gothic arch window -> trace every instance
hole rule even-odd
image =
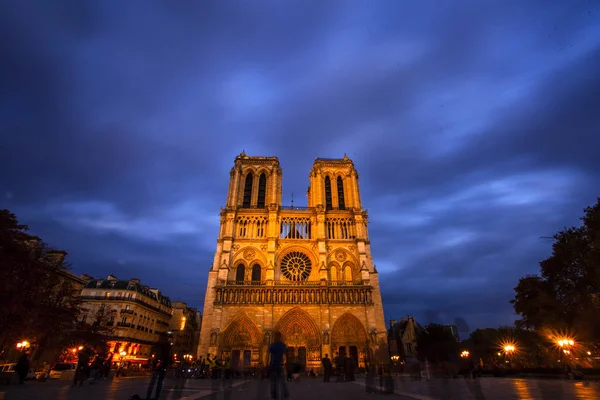
[[[245,208],[250,208],[251,204],[251,198],[253,181],[253,177],[251,172],[246,175],[244,190],[243,203],[242,207]]]
[[[346,265],[343,270],[343,280],[348,281],[352,281],[352,270],[350,266]]]
[[[340,210],[345,210],[344,190],[343,183],[341,176],[337,176],[337,182],[338,202],[338,206]]]
[[[262,173],[259,178],[258,193],[257,208],[263,208],[265,207],[266,187],[266,174]]]
[[[338,276],[337,269],[336,267],[332,265],[330,268],[330,280],[332,281],[336,281],[338,280]]]
[[[239,264],[237,267],[236,272],[236,276],[235,280],[238,281],[244,281],[245,277],[245,268],[243,264]]]
[[[331,181],[329,176],[325,176],[325,195],[326,209],[331,211],[332,207],[332,198],[331,185]]]
[[[252,275],[251,280],[256,282],[261,280],[261,269],[260,265],[256,264],[252,266]]]

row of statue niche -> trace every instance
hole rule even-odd
[[[267,330],[264,334],[263,343],[266,345],[270,345],[272,338],[272,332]],[[218,332],[212,332],[210,338],[210,346],[216,346],[218,341]],[[323,334],[323,345],[330,345],[330,334],[326,330]],[[377,333],[374,329],[370,333],[371,341],[373,344],[377,344]]]

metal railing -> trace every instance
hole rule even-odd
[[[313,280],[309,281],[289,281],[285,280],[275,281],[245,281],[229,280],[220,282],[226,286],[277,286],[284,287],[307,286],[364,286],[370,284],[361,280],[357,281],[349,281],[345,280],[333,281]]]

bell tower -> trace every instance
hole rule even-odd
[[[309,175],[310,183],[307,193],[309,207],[317,207],[321,206],[326,210],[339,210],[356,209],[357,211],[362,209],[358,180],[358,174],[352,161],[346,155],[341,159],[337,159],[317,158],[314,163]]]
[[[282,174],[278,159],[277,157],[265,157],[247,156],[244,151],[236,157],[233,167],[230,172],[230,179],[226,207],[236,209],[241,208],[248,209],[252,208],[259,209],[263,209],[272,205],[281,205],[282,197]]]

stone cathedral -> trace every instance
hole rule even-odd
[[[316,158],[309,175],[308,207],[282,206],[282,171],[277,157],[247,156],[243,151],[236,159],[231,171],[226,206],[220,210],[220,229],[214,261],[209,272],[200,342],[200,355],[209,354],[231,359],[233,366],[257,367],[266,363],[268,346],[271,342],[272,332],[279,331],[288,347],[288,359],[297,359],[308,368],[320,368],[323,355],[350,354],[361,367],[387,337],[378,276],[371,255],[367,224],[367,211],[362,208],[357,172],[352,161],[346,156],[340,159]]]

